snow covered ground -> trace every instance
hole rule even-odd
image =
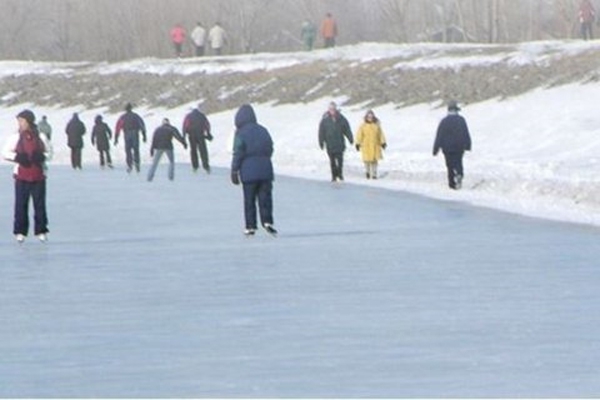
[[[164,164],[151,184],[138,175],[127,176],[122,166],[112,172],[90,167],[79,173],[65,166],[53,166],[49,183],[50,242],[43,244],[32,238],[19,247],[10,236],[12,192],[9,167],[0,167],[0,203],[7,212],[0,213],[0,260],[0,397],[83,398],[294,397],[593,397],[599,392],[600,310],[599,232],[595,228],[537,220],[381,189],[280,177],[275,186],[275,218],[282,234],[275,240],[262,232],[251,240],[243,237],[241,191],[228,182],[228,170],[215,170],[211,176],[193,174],[187,164],[179,164],[174,182],[168,182]]]

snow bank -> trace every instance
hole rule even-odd
[[[550,89],[541,89],[503,101],[493,100],[464,107],[463,113],[471,127],[474,149],[465,158],[466,177],[463,191],[449,191],[445,185],[445,169],[442,157],[432,158],[431,153],[435,130],[445,111],[436,104],[425,104],[399,109],[392,104],[375,110],[382,122],[390,145],[380,166],[385,178],[375,182],[364,180],[360,157],[351,147],[346,155],[348,182],[412,192],[444,200],[459,201],[537,217],[588,224],[600,225],[600,181],[597,173],[600,167],[600,117],[593,106],[600,100],[600,88],[593,84],[585,85],[574,84]],[[404,57],[408,62],[423,63],[425,59],[434,68],[436,57],[440,65],[455,66],[456,59],[448,54],[485,48],[480,45],[447,46],[431,44],[413,45],[364,44],[333,50],[310,53],[270,54],[172,61],[140,60],[124,63],[89,66],[60,64],[24,63],[21,67],[46,73],[65,73],[65,69],[85,68],[86,73],[113,73],[119,71],[163,73],[175,71],[186,73],[193,71],[246,71],[255,68],[278,68],[283,65],[329,58],[362,61],[385,57]],[[317,125],[330,99],[323,99],[313,103],[278,106],[271,104],[256,105],[259,120],[270,129],[276,143],[275,164],[278,173],[311,179],[329,180],[328,159],[317,147]],[[462,61],[488,63],[494,57],[512,62],[539,62],[558,53],[572,54],[600,46],[575,42],[542,42],[519,45],[502,52],[496,47],[493,53],[467,56]],[[45,113],[54,127],[55,163],[69,164],[69,155],[63,128],[73,112],[79,112],[90,133],[95,115],[105,110],[86,110],[80,107],[67,109],[33,109],[39,117]],[[215,137],[210,147],[213,166],[229,167],[234,110],[210,115]],[[194,104],[187,104],[175,109],[143,109],[137,110],[146,120],[150,134],[166,116],[178,126]],[[3,129],[0,141],[17,128],[14,117],[25,105],[0,110],[0,122]],[[366,110],[362,107],[341,107],[356,131]],[[97,156],[89,141],[89,132],[83,156],[88,168],[95,167]],[[123,148],[112,150],[117,163],[123,163]],[[11,70],[11,62],[0,63],[0,77]],[[178,147],[178,161],[189,162],[189,156]],[[113,127],[118,115],[105,115],[105,119]],[[150,162],[146,145],[143,152],[145,163]],[[344,99],[341,95],[337,100],[343,104]]]

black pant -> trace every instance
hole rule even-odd
[[[335,38],[325,38],[324,40],[325,44],[325,48],[331,48],[335,47]]]
[[[134,165],[136,169],[139,173],[140,167],[140,154],[139,133],[136,131],[126,131],[124,135],[125,143],[126,163],[130,172]]]
[[[256,203],[258,202],[261,224],[273,224],[273,212],[272,189],[273,188],[272,181],[256,181],[258,182],[243,183],[244,203],[246,229],[257,229],[257,216]]]
[[[205,47],[203,46],[196,46],[196,56],[199,57],[204,56],[205,52]]]
[[[591,21],[589,22],[585,22],[581,23],[581,34],[583,39],[586,40],[592,40],[594,39],[593,32],[593,22]]]
[[[202,164],[203,170],[210,171],[209,158],[207,146],[205,139],[190,139],[190,150],[192,166],[195,171],[199,168],[199,163],[198,154],[199,152]]]
[[[453,189],[457,188],[456,182],[458,177],[462,178],[464,176],[463,165],[463,158],[464,152],[445,152],[444,154],[447,168],[448,176],[449,187]]]
[[[332,181],[334,181],[338,178],[343,181],[343,166],[344,158],[343,160],[344,153],[328,153],[330,161],[330,165],[332,177]]]
[[[80,148],[71,148],[71,160],[72,168],[75,169],[79,168],[80,170],[82,167],[82,149]]]
[[[35,235],[49,232],[47,227],[48,223],[46,208],[46,181],[30,182],[15,180],[15,197],[14,224],[13,234],[18,234],[27,235],[29,230],[29,202],[30,196],[33,200],[34,212],[34,229]]]
[[[109,150],[99,150],[100,160],[100,164],[101,166],[105,166],[105,156],[106,158],[106,162],[110,167],[112,164],[112,162]]]

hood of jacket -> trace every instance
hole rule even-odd
[[[237,129],[239,129],[246,125],[250,123],[257,123],[256,115],[251,105],[246,104],[241,106],[236,114],[235,119],[235,125]]]

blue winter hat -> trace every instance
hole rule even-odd
[[[452,100],[448,102],[448,111],[460,111],[461,109],[458,105],[457,101],[453,100]]]

